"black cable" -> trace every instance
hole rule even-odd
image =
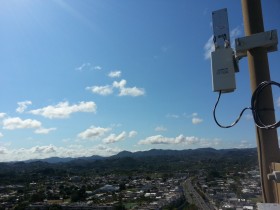
[[[249,107],[247,107],[242,110],[239,116],[231,125],[225,126],[222,125],[217,121],[216,116],[216,109],[220,99],[221,95],[221,93],[223,92],[219,91],[219,95],[216,103],[214,107],[213,114],[214,119],[217,125],[222,128],[230,128],[234,126],[238,123],[241,118],[243,114],[247,109],[252,109]]]
[[[263,111],[264,109],[261,110],[257,108],[259,97],[260,94],[266,87],[274,85],[280,87],[280,84],[276,82],[272,81],[265,81],[261,83],[260,83],[254,92],[251,99],[251,105],[252,113],[256,126],[262,129],[274,129],[279,127],[280,125],[280,121],[274,123],[269,125],[266,125],[261,119],[260,114],[259,116],[259,111]]]
[[[280,121],[277,122],[273,124],[267,125],[261,120],[259,113],[259,111],[263,111],[263,109],[261,110],[257,108],[257,106],[259,98],[260,93],[267,87],[273,85],[280,87],[280,84],[276,82],[272,81],[265,81],[261,83],[260,83],[254,92],[251,99],[251,107],[247,107],[242,110],[239,116],[231,125],[225,126],[222,125],[217,121],[216,116],[216,109],[220,99],[222,91],[219,91],[219,95],[216,103],[214,107],[213,114],[214,119],[217,125],[222,128],[230,128],[234,126],[238,123],[242,116],[244,112],[248,109],[252,110],[252,114],[256,125],[258,128],[265,129],[274,129],[279,127],[280,125]]]

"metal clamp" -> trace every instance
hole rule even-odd
[[[277,30],[270,30],[272,31],[263,32],[244,37],[235,39],[236,57],[238,59],[240,59],[247,56],[247,51],[254,48],[261,47],[267,48],[267,52],[270,52],[277,51],[278,38],[277,34]]]
[[[272,173],[268,174],[267,175],[268,180],[273,181],[277,181],[275,182],[280,183],[280,171],[273,171]]]

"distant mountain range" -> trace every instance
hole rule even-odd
[[[171,156],[186,157],[189,159],[195,159],[214,158],[216,159],[225,155],[230,155],[231,153],[235,156],[239,154],[256,154],[257,151],[256,148],[238,149],[222,149],[218,150],[211,148],[201,148],[197,149],[177,150],[171,150],[153,149],[146,151],[131,152],[127,151],[123,151],[115,155],[108,157],[104,157],[95,155],[88,157],[81,157],[77,158],[67,157],[68,158],[53,157],[42,159],[35,159],[24,161],[26,163],[38,162],[39,161],[53,164],[54,163],[63,163],[84,161],[105,160],[125,158],[139,158],[156,157]]]
[[[155,173],[160,173],[169,174],[175,172],[181,172],[201,170],[203,168],[209,171],[221,171],[225,170],[230,171],[232,167],[236,170],[250,169],[258,164],[257,148],[243,149],[224,149],[218,150],[211,148],[201,148],[203,149],[173,150],[168,150],[154,149],[147,151],[141,151],[135,152],[123,151],[115,155],[108,157],[94,156],[88,157],[70,158],[50,157],[52,158],[13,162],[0,162],[0,184],[10,184],[27,183],[32,181],[37,182],[46,181],[56,177],[79,176],[83,176],[86,174],[90,176],[102,176],[105,174],[118,174],[131,175]]]

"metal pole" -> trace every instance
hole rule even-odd
[[[263,194],[263,201],[266,203],[276,203],[277,201],[276,193],[274,187],[273,181],[269,181],[267,178],[267,174],[271,172],[271,166],[272,162],[279,162],[280,158],[277,131],[276,129],[267,130],[256,127],[257,146],[258,150],[259,165],[261,173],[261,177]],[[267,50],[264,48],[255,48],[248,51],[247,53],[250,75],[252,93],[260,83],[264,81],[270,81],[270,75],[267,54]],[[241,0],[244,24],[245,34],[247,36],[257,33],[264,32],[264,27],[262,14],[261,1],[259,0]],[[262,121],[268,124],[271,124],[275,122],[274,106],[271,87],[266,87],[260,97],[258,105],[258,109],[263,111],[260,113]]]

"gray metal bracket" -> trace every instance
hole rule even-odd
[[[272,31],[263,32],[244,37],[235,39],[236,58],[239,59],[240,59],[247,56],[247,51],[254,48],[262,47],[267,48],[267,52],[270,52],[277,51],[278,38],[277,34],[277,30],[270,30]]]
[[[273,171],[273,172],[267,175],[268,180],[272,181],[272,180],[278,183],[280,183],[280,171]]]

